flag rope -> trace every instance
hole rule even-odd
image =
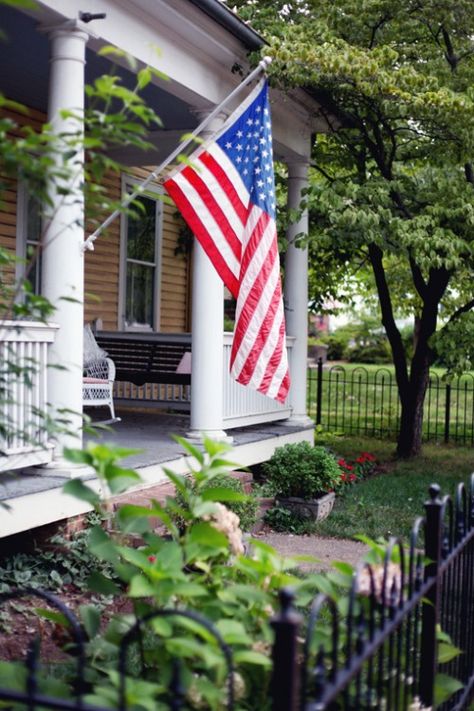
[[[122,212],[138,196],[142,194],[148,185],[160,175],[163,171],[204,129],[232,99],[261,72],[265,71],[272,61],[271,57],[264,57],[253,71],[215,108],[211,112],[198,126],[186,140],[181,143],[161,164],[156,167],[140,185],[121,202],[120,208],[118,208],[112,213],[106,219],[84,242],[82,246],[82,251],[90,250],[94,250],[94,242],[97,238]]]

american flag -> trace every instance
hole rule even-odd
[[[276,229],[276,201],[273,165],[271,124],[267,81],[262,80],[226,122],[216,135],[190,156],[190,164],[180,168],[163,184],[210,259],[223,281],[237,301],[235,328],[231,356],[231,374],[237,381],[281,402],[285,401],[290,385],[286,346],[285,326]]]

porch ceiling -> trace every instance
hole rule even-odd
[[[54,14],[44,12],[41,20],[10,7],[2,6],[0,10],[0,28],[6,37],[0,43],[0,92],[12,99],[43,112],[47,111],[49,63],[49,41],[47,36],[38,30],[39,25],[53,20]],[[175,148],[184,133],[192,131],[199,123],[193,109],[198,106],[214,106],[213,102],[203,95],[189,93],[175,79],[168,83],[161,81],[148,85],[143,93],[144,98],[160,117],[163,123],[163,130],[153,132],[148,138],[155,146],[146,156],[138,150],[125,148],[112,154],[116,159],[128,165],[149,165],[158,163]],[[307,155],[309,138],[314,131],[325,130],[325,124],[315,119],[319,106],[305,92],[297,91],[290,97],[272,89],[271,98],[273,108],[274,148],[276,157],[286,161],[296,160]],[[209,89],[209,95],[217,92],[221,100],[236,82],[231,75],[231,57],[238,58],[238,41],[232,36],[232,44],[225,48],[229,56],[223,64],[205,53],[216,49],[203,46],[197,51],[200,55],[195,64],[190,61],[192,55],[188,54],[189,66],[187,74],[191,74]],[[112,64],[107,58],[99,56],[96,52],[104,42],[91,38],[86,54],[86,82],[91,83],[99,76],[111,70]],[[135,75],[124,66],[124,59],[119,58],[113,68],[127,88],[135,87]],[[93,22],[90,29],[100,31],[105,29],[109,20]],[[221,27],[216,27],[216,48],[224,46]],[[182,54],[186,48],[178,45],[172,46]],[[183,61],[183,56],[175,58],[177,64]],[[192,11],[199,13],[192,0]]]
[[[9,98],[43,112],[47,111],[49,65],[49,41],[46,35],[38,31],[38,21],[12,8],[3,6],[0,10],[0,27],[6,38],[0,42],[0,91]],[[197,120],[185,102],[158,86],[151,84],[141,93],[147,103],[152,106],[160,117],[165,128],[180,131],[190,130],[197,125]],[[106,58],[98,55],[88,48],[86,54],[86,82],[91,83],[98,77],[113,70],[121,77],[123,85],[131,89],[135,86],[135,78],[132,72],[123,67],[114,65]]]

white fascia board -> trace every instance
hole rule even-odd
[[[246,49],[238,39],[186,0],[88,0],[87,12],[106,12],[106,19],[94,21],[87,26],[95,35],[89,41],[89,47],[96,51],[105,45],[114,45],[136,58],[139,63],[152,66],[169,76],[169,83],[153,77],[153,81],[197,109],[212,108],[223,100],[240,81],[240,76],[231,73],[232,66],[237,62],[247,69]],[[283,160],[297,160],[308,156],[309,135],[325,128],[315,118],[318,104],[302,90],[291,91],[291,97],[273,89],[271,94],[276,156]],[[52,17],[77,18],[80,10],[85,8],[82,0],[40,0],[42,19],[51,22]],[[128,66],[125,61],[117,57],[116,61]]]
[[[93,21],[89,26],[96,36],[91,38],[88,46],[96,50],[105,45],[113,45],[129,53],[141,63],[154,67],[169,77],[169,82],[153,80],[180,98],[200,108],[217,105],[240,80],[229,71],[236,61],[246,66],[246,49],[239,40],[197,8],[184,0],[102,0],[90,0],[86,6],[77,0],[40,0],[42,14],[50,21],[51,13],[66,18],[77,18],[80,11],[85,9],[89,12],[105,12],[107,16],[104,20]]]

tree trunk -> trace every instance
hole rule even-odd
[[[427,357],[422,367],[418,368],[416,373],[412,372],[409,386],[406,392],[400,393],[401,399],[401,407],[400,430],[397,443],[397,456],[401,458],[409,458],[415,456],[420,453],[422,441],[423,408],[425,396],[429,381],[429,358]]]

